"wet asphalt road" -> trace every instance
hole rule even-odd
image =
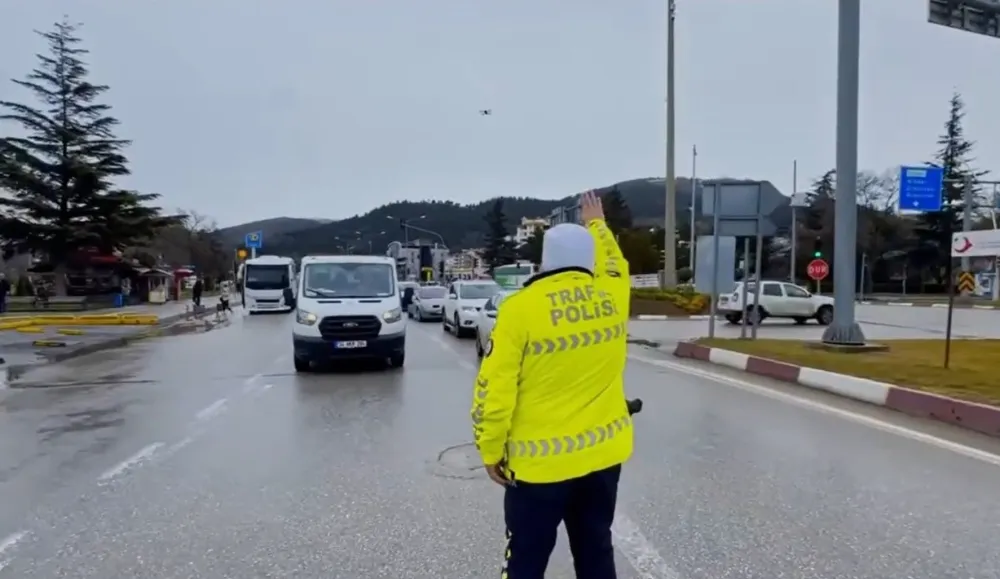
[[[443,334],[437,324],[411,325],[406,369],[295,376],[291,369],[288,316],[254,316],[205,334],[167,338],[40,369],[24,379],[63,387],[0,391],[0,577],[35,578],[416,578],[498,577],[502,551],[501,492],[474,469],[475,456],[460,446],[471,440],[468,412],[475,359],[472,344]],[[998,453],[997,442],[938,428],[930,432],[957,443],[918,440],[902,428],[920,428],[920,423],[811,394],[795,404],[783,399],[789,388],[761,380],[733,383],[733,372],[706,378],[708,368],[636,348],[627,376],[630,394],[643,397],[647,408],[637,421],[637,450],[623,477],[617,535],[620,577],[632,579],[807,578],[999,578],[1000,462],[948,444],[959,443]],[[568,551],[562,544],[552,562],[549,578],[572,578]]]

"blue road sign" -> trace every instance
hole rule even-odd
[[[245,244],[246,248],[251,249],[262,249],[263,245],[263,231],[254,231],[256,232],[247,233],[245,236]]]
[[[899,194],[899,209],[905,211],[930,212],[940,211],[942,207],[943,169],[939,167],[927,166],[901,166],[900,171]]]

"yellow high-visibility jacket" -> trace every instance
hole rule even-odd
[[[633,451],[633,433],[622,383],[627,356],[627,329],[630,288],[628,265],[606,223],[596,220],[587,226],[597,245],[593,274],[582,268],[566,268],[536,275],[518,292],[503,301],[475,386],[472,411],[475,440],[485,465],[504,462],[509,476],[516,480],[538,483],[568,480],[625,462]]]

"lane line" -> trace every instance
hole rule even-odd
[[[158,450],[165,445],[161,442],[155,442],[144,447],[134,454],[106,471],[97,478],[101,482],[107,482],[150,459]]]
[[[615,545],[641,579],[680,579],[680,574],[670,566],[641,531],[638,525],[619,508],[616,513],[612,528],[613,541]],[[460,366],[474,373],[478,372],[478,368],[470,362],[466,360],[458,350],[439,336],[424,332],[426,336],[436,343],[446,351],[454,355]]]
[[[11,553],[16,547],[20,543],[29,537],[30,533],[27,531],[18,531],[0,540],[0,572],[12,563]]]
[[[208,420],[217,416],[226,410],[227,398],[222,398],[205,407],[196,413],[196,419],[199,421],[203,421]]]
[[[624,514],[618,511],[612,525],[613,542],[639,576],[643,579],[680,579],[678,572],[671,568],[644,535],[636,524]]]
[[[464,359],[463,354],[453,347],[453,346],[437,335],[424,332],[427,337],[436,343],[445,350],[455,356],[459,365],[466,369],[474,372],[478,372],[478,368],[470,362]]]
[[[197,432],[187,436],[168,447],[166,451],[160,455],[160,458],[168,457],[191,444],[200,436],[201,432]]]
[[[913,440],[995,466],[1000,466],[1000,455],[966,445],[860,413],[836,407],[820,401],[816,401],[736,378],[670,361],[651,358],[634,354],[628,354],[629,359],[642,363],[706,379],[772,399],[843,419],[881,431]]]

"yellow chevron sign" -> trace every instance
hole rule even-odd
[[[976,283],[974,274],[970,272],[962,272],[958,278],[957,287],[958,291],[965,293],[971,293],[975,291]]]

